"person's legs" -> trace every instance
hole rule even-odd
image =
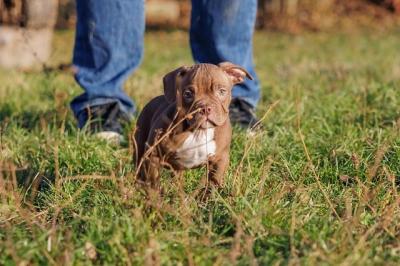
[[[77,21],[73,63],[77,70],[75,77],[80,86],[84,89],[84,93],[72,100],[71,107],[78,120],[80,128],[84,126],[89,118],[97,115],[106,120],[103,130],[120,131],[119,124],[115,125],[114,120],[123,117],[127,119],[133,115],[135,108],[133,101],[123,91],[122,86],[127,77],[140,63],[143,52],[143,40],[145,23],[144,18],[144,0],[77,0]]]
[[[254,69],[253,60],[253,44],[252,40],[253,36],[257,9],[257,0],[192,0],[192,10],[190,36],[190,42],[193,56],[195,61],[201,63],[210,63],[217,64],[224,61],[228,61],[240,65],[249,71],[255,80],[247,80],[242,84],[235,86],[233,93],[234,98],[244,100],[244,104],[249,104],[249,108],[253,108],[256,106],[260,96],[259,84],[257,76]]]

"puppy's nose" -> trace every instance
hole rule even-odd
[[[201,106],[200,113],[200,114],[205,115],[209,115],[211,112],[212,108],[209,106],[203,106],[202,108]]]

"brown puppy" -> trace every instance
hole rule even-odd
[[[208,178],[215,185],[220,187],[223,183],[223,175],[229,163],[229,154],[231,138],[231,127],[229,119],[229,106],[231,99],[231,90],[235,84],[243,82],[246,77],[252,79],[249,73],[241,67],[228,62],[217,65],[209,64],[197,64],[190,67],[183,66],[167,74],[163,79],[164,89],[164,95],[156,97],[145,106],[138,119],[135,137],[137,147],[136,156],[136,165],[139,170],[139,180],[154,188],[158,188],[159,182],[159,171],[162,166],[171,168],[176,171],[195,168],[208,164],[209,168]]]

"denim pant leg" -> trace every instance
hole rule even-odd
[[[242,66],[247,69],[254,78],[254,80],[247,80],[243,83],[234,87],[233,93],[233,97],[241,98],[245,100],[255,107],[256,106],[260,96],[259,82],[254,69],[253,60],[253,43],[252,41],[254,30],[257,8],[257,0],[192,0],[192,7],[190,37],[190,41],[193,57],[196,62],[217,64],[223,61],[228,61]]]
[[[78,120],[79,127],[83,127],[87,119],[87,109],[92,106],[114,103],[118,104],[121,111],[130,118],[135,110],[134,102],[125,94],[122,88],[124,82],[128,76],[140,63],[143,53],[143,43],[145,22],[144,17],[144,0],[77,0],[77,21],[73,63],[77,69],[75,77],[80,86],[84,89],[84,93],[72,100],[71,107]]]

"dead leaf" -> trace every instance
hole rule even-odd
[[[85,245],[85,254],[89,259],[94,260],[96,259],[97,255],[96,249],[94,245],[90,242],[86,242]]]

